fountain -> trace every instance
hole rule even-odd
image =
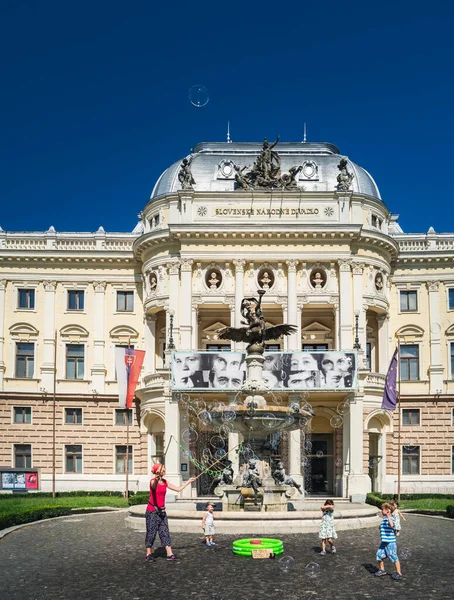
[[[246,380],[241,389],[228,404],[220,404],[213,406],[202,415],[202,420],[205,424],[209,423],[218,428],[228,427],[229,431],[241,434],[245,442],[236,449],[243,464],[243,472],[238,474],[234,481],[230,473],[232,464],[224,463],[224,469],[214,493],[222,499],[223,511],[258,511],[279,512],[287,510],[288,502],[296,490],[302,495],[301,487],[293,478],[286,475],[280,456],[274,456],[274,466],[272,462],[272,445],[269,440],[270,434],[275,433],[279,437],[305,426],[307,422],[313,415],[312,409],[306,400],[306,394],[291,395],[269,389],[263,377],[265,341],[275,339],[295,332],[296,327],[288,324],[266,327],[261,308],[261,302],[266,290],[258,290],[258,298],[244,298],[241,304],[241,314],[246,319],[242,328],[227,327],[218,331],[218,338],[248,343],[246,350]]]

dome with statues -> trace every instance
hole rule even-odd
[[[172,164],[159,178],[151,195],[152,199],[183,189],[191,189],[197,192],[227,192],[239,189],[283,189],[305,192],[326,192],[343,189],[381,200],[378,188],[373,178],[366,170],[339,153],[338,148],[332,144],[323,142],[283,142],[265,139],[264,142],[206,142],[198,144],[190,155]],[[263,171],[258,177],[265,150],[269,155],[268,165],[271,170],[263,176]],[[342,182],[339,178],[342,170],[348,179],[348,185],[342,187]],[[185,168],[190,180],[185,179]]]

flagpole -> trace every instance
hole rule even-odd
[[[125,483],[126,487],[125,494],[125,498],[128,499],[129,495],[129,409],[126,401],[126,418],[127,422],[126,443],[126,479]],[[128,351],[130,348],[130,336],[128,336]]]
[[[400,368],[400,338],[398,338],[398,356],[397,367],[398,371],[397,390],[397,397],[398,419],[398,475],[397,490],[398,502],[400,502],[401,482],[401,463],[402,459],[401,444],[401,394],[400,383],[401,379]]]

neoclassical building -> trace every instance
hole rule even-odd
[[[310,389],[306,394],[315,414],[308,429],[281,440],[280,450],[287,472],[304,483],[306,491],[362,499],[368,491],[396,492],[400,444],[401,492],[454,492],[454,234],[405,234],[381,198],[376,183],[366,170],[342,156],[330,143],[262,143],[201,143],[186,160],[178,160],[161,175],[133,233],[58,233],[52,227],[46,232],[0,232],[0,468],[38,468],[42,490],[51,489],[53,448],[57,489],[124,489],[128,421],[130,490],[146,490],[151,463],[164,457],[169,478],[177,484],[197,471],[181,447],[199,457],[212,432],[202,427],[196,440],[181,437],[188,427],[188,415],[171,386],[171,351],[244,351],[242,344],[217,339],[216,331],[224,326],[239,326],[241,299],[264,289],[263,307],[267,322],[296,324],[297,332],[270,345],[270,351],[353,351],[357,357],[357,381],[350,390]],[[134,411],[129,414],[118,408],[114,350],[120,344],[147,350]],[[399,339],[401,404],[399,410],[388,412],[381,409],[386,372]],[[207,406],[227,399],[225,392],[211,388],[197,392]],[[187,497],[210,495],[209,481],[184,490]],[[225,445],[232,447],[242,440],[232,431]],[[338,425],[334,419],[345,402],[349,406]]]

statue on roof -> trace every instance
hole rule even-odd
[[[193,189],[193,187],[196,183],[192,175],[191,169],[192,157],[188,159],[184,158],[182,161],[178,175],[178,179],[181,185],[183,190],[189,189]]]
[[[354,175],[348,171],[347,166],[348,162],[347,157],[342,157],[340,162],[338,168],[340,172],[337,178],[338,183],[337,188],[340,191],[345,191],[349,190],[353,179]]]
[[[251,187],[247,177],[244,172],[248,167],[249,166],[245,166],[240,169],[239,165],[234,164],[235,177],[236,187],[238,189],[248,189]]]

